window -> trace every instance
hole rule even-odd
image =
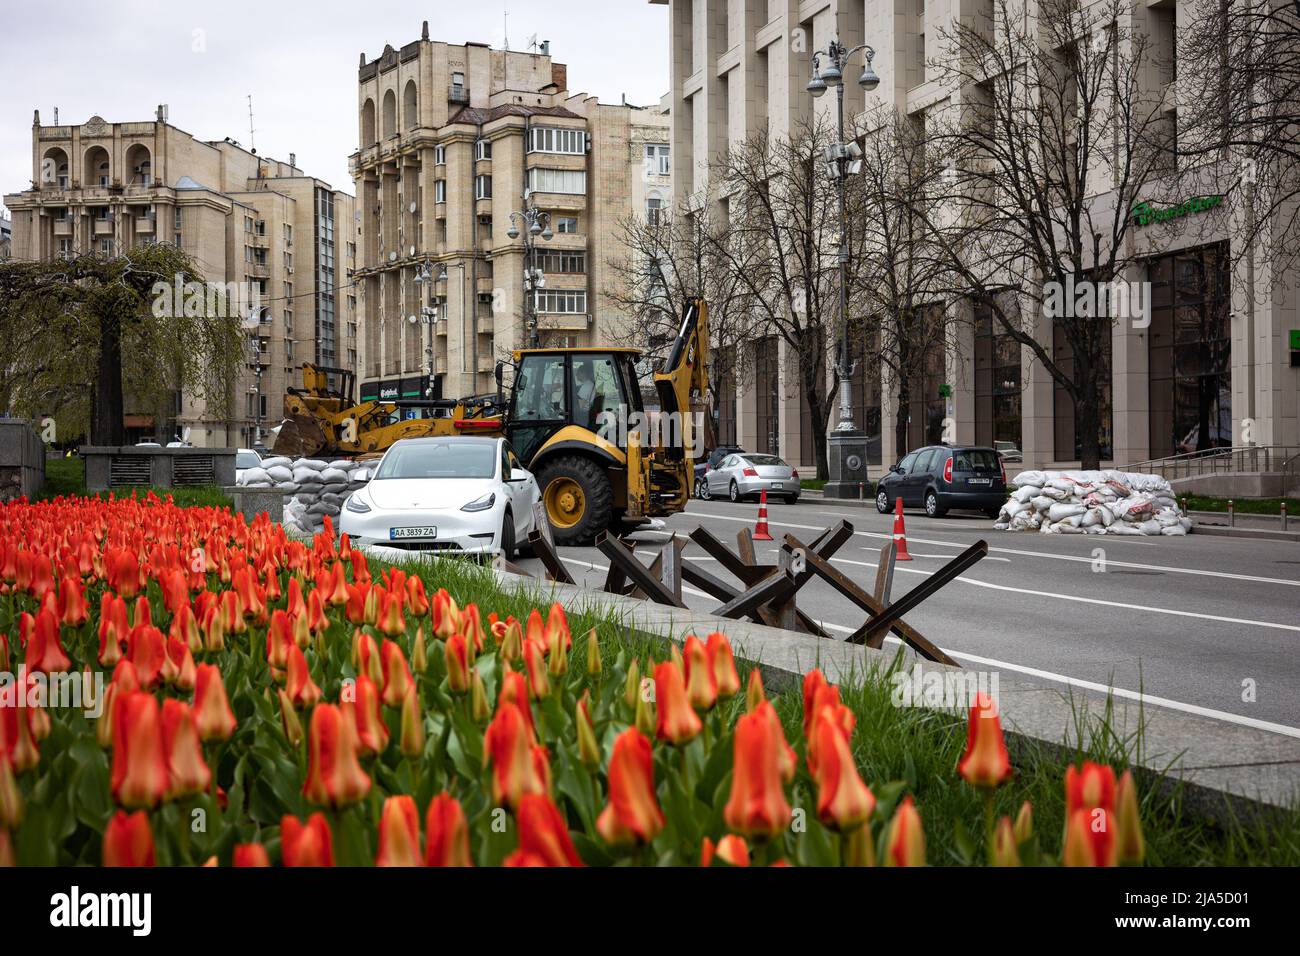
[[[646,144],[646,159],[645,170],[647,175],[670,176],[670,148],[668,144]]]
[[[286,223],[283,225],[284,233],[284,240],[286,245],[292,246],[293,240],[293,230],[291,224]]]
[[[70,258],[72,255],[72,243],[71,239],[65,238],[58,239],[58,247],[59,255],[66,258]]]
[[[916,462],[918,453],[914,452],[904,457],[898,466],[899,473],[906,474],[911,472],[913,466]]]
[[[657,197],[647,198],[646,219],[647,225],[656,226],[660,224],[660,219],[662,208],[662,200]]]
[[[535,291],[535,305],[537,313],[560,314],[585,314],[587,310],[587,290],[568,290],[545,289]]]
[[[436,166],[446,165],[446,147],[443,145],[437,145],[434,149],[434,161]]]
[[[446,180],[435,180],[435,203],[446,203]]]
[[[109,238],[101,238],[99,251],[102,256],[109,257],[113,255],[113,240]]]
[[[492,144],[489,140],[481,139],[476,141],[475,148],[475,160],[490,160],[492,157]]]
[[[456,87],[464,87],[464,72],[452,72],[452,85]]]
[[[253,221],[252,217],[245,216],[245,233],[253,233]]]
[[[534,127],[531,132],[531,138],[529,152],[537,152],[576,155],[586,153],[586,133],[582,130],[545,127]]]
[[[515,393],[515,406],[511,416],[512,420],[525,421],[565,420],[567,402],[565,392],[565,356],[533,356],[524,359],[516,382]]]
[[[106,187],[110,185],[110,166],[108,162],[99,163],[98,171],[99,186]]]
[[[110,208],[106,206],[99,207],[96,207],[95,214],[95,219],[102,222],[111,221]]]
[[[567,217],[558,217],[555,232],[563,234],[576,234],[578,231],[578,221],[577,217]]]
[[[608,355],[575,355],[572,359],[574,383],[574,421],[594,430],[600,426],[602,413],[608,410],[612,412],[625,405],[613,357]]]
[[[531,192],[544,192],[581,195],[586,193],[586,172],[582,170],[567,170],[533,167],[528,170],[528,187]]]
[[[255,226],[254,230],[256,235],[261,236],[266,236],[266,222],[260,219],[255,221]]]
[[[1000,321],[994,317],[992,307],[986,304],[978,304],[975,308],[975,440],[979,444],[992,446],[995,442],[1008,442],[1019,448],[1021,439],[1021,347],[1011,334],[1005,331]]]
[[[489,199],[492,197],[492,177],[489,175],[479,175],[475,177],[475,196],[476,200]]]
[[[177,207],[174,210],[174,230],[178,232],[182,229],[182,212],[181,208]]]
[[[586,274],[586,252],[546,251],[538,254],[537,259],[538,265],[545,274]]]

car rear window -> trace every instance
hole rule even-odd
[[[750,463],[757,466],[782,466],[786,464],[783,460],[776,456],[757,454],[753,454],[745,456]]]
[[[971,449],[957,452],[955,456],[954,469],[961,471],[999,471],[999,465],[996,452],[989,449]]]

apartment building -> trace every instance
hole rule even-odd
[[[153,121],[110,123],[97,116],[80,125],[42,125],[37,112],[32,128],[32,188],[4,198],[14,217],[14,254],[16,258],[45,259],[89,252],[107,257],[150,242],[171,242],[191,255],[205,282],[229,284],[244,293],[247,360],[234,387],[230,415],[224,415],[181,388],[169,408],[127,408],[128,440],[172,440],[180,434],[197,446],[246,447],[266,439],[266,429],[280,422],[285,387],[301,384],[301,363],[355,368],[358,298],[346,279],[356,254],[354,197],[300,171],[292,153],[287,162],[260,156],[231,139],[204,142],[168,122],[166,107],[160,105]]]
[[[10,258],[12,253],[12,221],[6,216],[0,218],[0,262]]]
[[[361,397],[402,401],[481,394],[494,390],[493,364],[531,339],[525,295],[531,296],[541,345],[553,347],[609,343],[626,339],[627,320],[607,296],[615,277],[610,264],[626,252],[618,239],[619,223],[630,215],[653,216],[671,203],[668,119],[661,109],[599,103],[595,97],[568,92],[567,67],[553,60],[545,44],[534,52],[496,50],[479,43],[452,44],[430,40],[426,21],[420,38],[369,61],[363,52],[358,73],[358,150],[351,158],[358,198],[360,249],[354,278],[364,295],[365,319],[359,345]],[[536,236],[528,249],[529,229],[521,214],[534,207],[546,214],[550,237]],[[525,293],[525,269],[540,269],[542,284]],[[416,281],[427,270],[431,281]]]
[[[1112,334],[1101,438],[1105,463],[1122,465],[1223,444],[1300,445],[1300,351],[1296,286],[1261,257],[1242,260],[1228,254],[1241,237],[1225,207],[1211,197],[1157,227],[1138,218],[1132,237],[1140,263],[1125,280],[1150,283],[1150,327],[1117,321]],[[671,43],[671,150],[674,181],[688,211],[717,198],[717,186],[709,182],[709,159],[763,128],[778,137],[819,110],[833,120],[834,95],[815,99],[805,90],[812,73],[812,55],[837,37],[844,45],[871,44],[880,85],[868,94],[851,81],[844,84],[846,122],[879,105],[891,105],[919,121],[960,94],[942,87],[935,66],[946,25],[992,14],[987,0],[652,0],[664,6]],[[854,383],[854,421],[867,429],[873,476],[911,448],[941,440],[945,418],[955,422],[955,442],[1006,442],[1022,450],[1026,466],[1077,465],[1079,456],[1072,401],[1029,350],[998,330],[996,321],[959,300],[934,303],[950,317],[945,345],[934,350],[908,412],[907,448],[895,441],[897,398],[886,368],[860,362]],[[721,396],[719,440],[781,455],[802,467],[814,464],[810,422],[785,345],[774,337],[754,341],[750,386]],[[1145,0],[1133,7],[1131,27],[1146,38],[1150,64],[1141,79],[1147,90],[1163,98],[1168,123],[1179,123],[1178,104],[1197,94],[1195,71],[1176,70],[1176,37],[1190,10],[1188,0]],[[1045,318],[1034,334],[1059,355],[1060,332]],[[1107,202],[1104,186],[1096,201]]]

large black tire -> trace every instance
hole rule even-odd
[[[514,561],[516,557],[515,530],[511,511],[507,508],[504,513],[502,530],[500,540],[502,553],[506,561]]]
[[[589,545],[601,531],[609,528],[613,513],[613,490],[605,470],[592,460],[578,456],[563,456],[549,461],[542,467],[538,480],[555,541],[559,545]],[[557,489],[568,489],[571,494],[574,484],[581,492],[581,501],[571,510],[563,510],[560,506],[566,500],[550,487],[558,481]]]
[[[946,515],[947,509],[941,506],[938,499],[937,492],[932,489],[927,491],[925,499],[925,509],[927,516],[935,518],[941,518]]]

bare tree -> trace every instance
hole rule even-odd
[[[839,373],[830,360],[838,332],[838,294],[839,216],[835,183],[824,170],[824,148],[835,139],[833,130],[821,119],[797,125],[788,136],[773,138],[765,131],[755,134],[715,160],[712,178],[719,186],[729,228],[724,232],[710,232],[707,239],[750,297],[755,337],[776,336],[783,340],[796,365],[797,387],[809,407],[819,479],[828,477],[826,435],[839,384]],[[858,276],[863,264],[862,191],[858,176],[846,182],[849,229],[849,316],[859,328],[862,300]]]
[[[1107,348],[1115,321],[1102,295],[1137,259],[1131,239],[1133,220],[1128,211],[1167,170],[1169,130],[1162,117],[1159,94],[1145,84],[1146,37],[1132,28],[1127,0],[1041,0],[1033,8],[998,0],[993,23],[965,20],[943,34],[944,54],[934,63],[943,85],[958,95],[935,117],[930,140],[951,162],[950,203],[923,206],[933,240],[975,304],[989,307],[997,324],[1031,352],[1074,404],[1081,463],[1085,469],[1099,467]],[[1053,317],[1067,347],[1062,353],[1038,333],[1039,316],[1051,315],[1053,301],[1058,307]]]

